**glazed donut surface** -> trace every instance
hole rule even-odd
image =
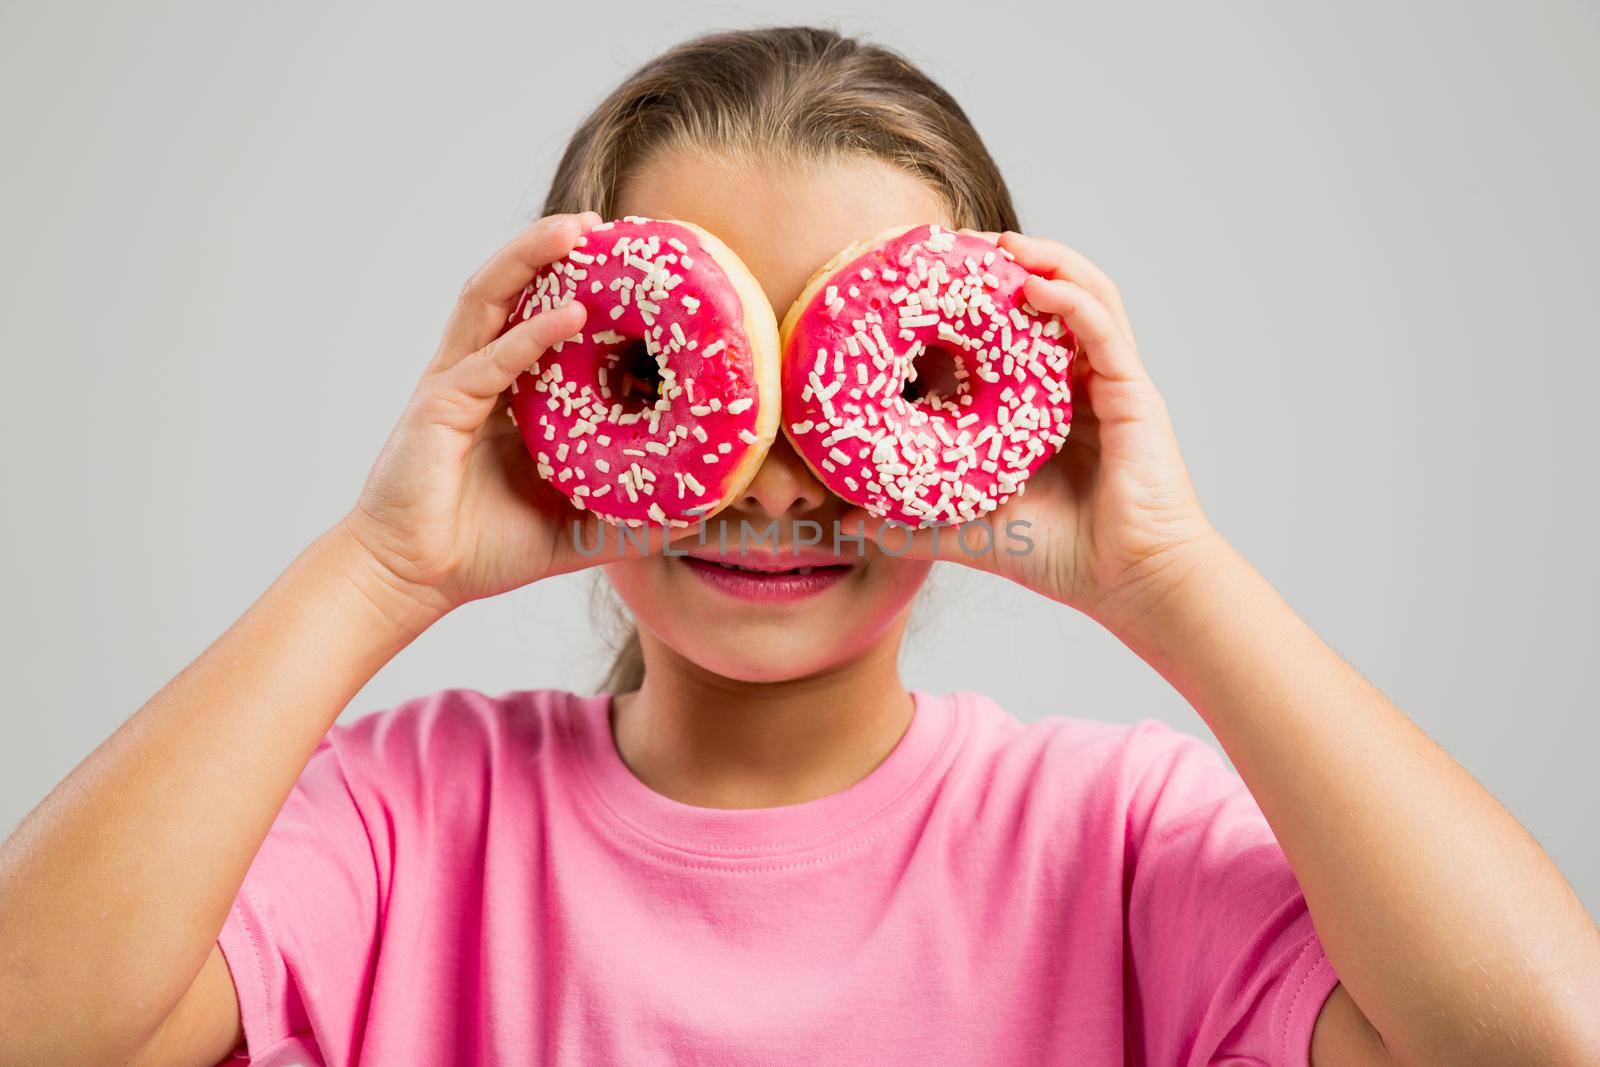
[[[554,345],[513,384],[509,410],[540,473],[575,505],[615,524],[685,526],[719,510],[744,489],[777,433],[779,353],[775,318],[757,283],[737,256],[711,234],[686,222],[629,217],[591,229],[570,253],[541,270],[519,298],[510,323],[575,299],[585,305],[587,318],[581,333]]]
[[[807,464],[834,493],[880,517],[914,527],[970,522],[992,511],[1023,489],[1027,480],[1067,440],[1072,412],[1070,374],[1077,343],[1058,316],[1041,313],[1027,303],[1021,289],[1029,273],[1004,250],[983,238],[925,225],[888,231],[844,250],[814,277],[786,316],[782,329],[784,431]],[[919,366],[936,371],[919,383]]]

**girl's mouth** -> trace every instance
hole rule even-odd
[[[836,557],[812,558],[776,555],[762,557],[704,558],[693,556],[680,557],[682,563],[706,584],[728,595],[747,600],[768,602],[793,600],[818,594],[834,585],[854,569],[854,565],[838,562]]]

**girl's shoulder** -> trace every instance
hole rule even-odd
[[[1208,741],[1157,718],[1146,717],[1124,722],[1077,716],[1047,707],[1028,707],[1026,719],[981,692],[964,691],[923,699],[945,703],[966,721],[966,734],[975,751],[993,759],[1069,759],[1083,768],[1105,764],[1140,764],[1168,753],[1198,749],[1216,751]]]
[[[1151,716],[1128,722],[1107,721],[1030,708],[1026,721],[980,692],[958,692],[945,697],[965,721],[964,740],[954,766],[957,790],[981,799],[988,806],[1013,804],[1034,818],[1102,821],[1110,816],[1140,821],[1167,802],[1190,800],[1197,804],[1248,793],[1211,742]]]
[[[558,689],[516,690],[494,695],[467,688],[449,688],[414,698],[385,710],[370,712],[334,725],[329,734],[343,746],[365,746],[379,751],[409,748],[418,744],[441,745],[449,749],[493,743],[538,744],[553,729],[560,729],[574,702],[594,699]]]
[[[587,697],[556,689],[521,690],[495,694],[455,687],[412,699],[393,707],[335,724],[324,739],[347,776],[391,795],[402,792],[429,793],[438,782],[460,790],[473,780],[493,778],[508,770],[523,776],[554,757],[562,739],[569,734],[576,710],[588,702],[605,698]]]

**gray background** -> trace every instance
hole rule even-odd
[[[908,52],[963,101],[1012,181],[1028,229],[1077,245],[1118,278],[1211,516],[1313,625],[1492,789],[1548,848],[1594,910],[1600,909],[1594,665],[1596,577],[1592,406],[1600,396],[1595,337],[1600,15],[1589,5],[1174,5],[1066,4],[942,20],[927,4],[792,7],[718,4],[644,15],[641,6],[523,3],[413,11],[390,5],[0,5],[0,356],[4,356],[0,646],[7,694],[0,716],[0,829],[9,829],[70,767],[243,610],[295,553],[348,507],[467,274],[534,210],[570,127],[626,69],[695,30],[807,18],[866,33]],[[997,581],[943,567],[906,654],[907,679],[919,688],[984,688],[1023,718],[1059,713],[1128,721],[1152,715],[1203,734],[1201,721],[1148,667],[1085,618]],[[460,611],[428,634],[370,683],[349,715],[439,688],[591,687],[607,659],[588,607],[589,576],[570,576]]]

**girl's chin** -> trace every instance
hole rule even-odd
[[[861,653],[856,641],[838,630],[799,624],[797,620],[770,619],[768,624],[740,622],[726,615],[707,617],[687,613],[653,629],[685,659],[720,676],[741,681],[781,681],[799,678],[842,665]]]
[[[703,671],[733,681],[751,683],[783,683],[834,671],[862,657],[882,636],[891,619],[880,618],[884,606],[845,605],[836,612],[792,605],[780,610],[747,605],[743,610],[731,610],[707,596],[684,596],[675,602],[658,602],[656,611],[634,609],[636,619],[679,656]]]

